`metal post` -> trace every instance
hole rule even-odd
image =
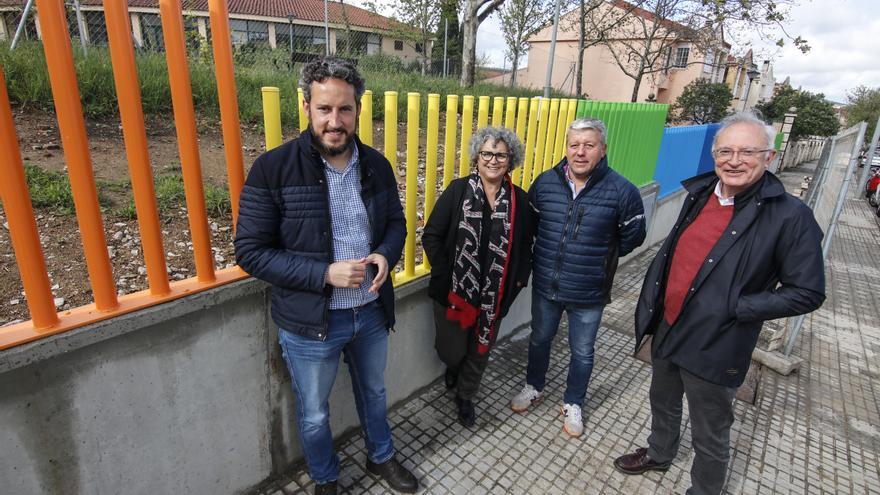
[[[82,14],[80,0],[74,0],[74,7],[77,20],[77,25],[82,48],[85,56],[89,52],[87,47],[89,43],[88,32],[84,17]]]
[[[22,16],[18,25],[9,49],[14,49],[16,46],[18,41],[23,33],[24,32],[27,18],[33,6],[34,0],[28,0],[22,13]]]
[[[859,181],[858,188],[859,191],[863,191],[866,183],[870,175],[870,170],[873,158],[877,152],[878,138],[880,138],[880,117],[878,117],[871,142],[866,153],[866,161]]]
[[[560,9],[560,0],[555,0],[553,27],[548,61],[548,65],[545,86],[543,94],[544,98],[550,98],[552,72],[555,54],[555,48],[557,37],[557,33],[559,21]]]
[[[443,64],[443,77],[446,78],[447,76],[447,56],[448,34],[448,17],[444,21],[444,41]]]
[[[841,212],[847,195],[851,178],[854,173],[858,159],[858,154],[864,139],[867,127],[867,123],[861,122],[858,136],[853,145],[850,154],[850,160],[839,193],[835,207],[828,230],[824,238],[822,249],[823,260],[827,259],[830,248],[839,218]],[[785,356],[790,356],[793,350],[796,339],[801,330],[805,315],[799,315],[794,322],[789,338],[784,350]],[[833,156],[830,156],[828,161],[833,160]]]
[[[325,54],[328,58],[330,55],[330,50],[329,43],[330,45],[329,34],[329,21],[328,4],[328,0],[324,0],[324,16],[325,38]]]
[[[294,16],[292,15],[288,15],[288,19],[289,23],[288,25],[289,35],[289,42],[291,58],[294,52]]]

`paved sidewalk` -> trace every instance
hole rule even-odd
[[[575,440],[563,433],[560,406],[568,364],[568,345],[564,327],[556,340],[543,403],[524,415],[511,412],[507,402],[523,386],[528,342],[528,328],[494,349],[477,404],[477,427],[469,430],[458,425],[452,397],[440,381],[392,412],[390,420],[400,458],[419,477],[423,493],[528,493],[629,494],[682,493],[690,484],[689,468],[693,457],[690,430],[685,427],[678,456],[668,472],[629,477],[613,470],[612,458],[645,444],[650,422],[648,399],[650,368],[633,357],[633,310],[645,269],[656,251],[651,250],[620,269],[615,282],[614,302],[607,307],[596,345],[596,363],[584,411],[586,434]],[[726,492],[737,494],[831,493],[880,493],[880,300],[880,228],[867,204],[850,192],[827,266],[828,299],[821,309],[807,317],[795,354],[806,359],[800,370],[787,378],[763,369],[754,406],[738,401],[731,441],[733,447]],[[385,486],[364,471],[365,453],[360,432],[341,444],[341,491],[349,493],[385,493]],[[301,464],[290,476],[263,490],[264,494],[310,493],[313,487]],[[786,182],[793,189],[810,170],[794,169],[785,173]]]

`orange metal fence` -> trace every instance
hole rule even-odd
[[[124,139],[149,285],[148,290],[118,297],[108,253],[74,67],[71,45],[63,3],[51,0],[37,0],[44,48],[56,111],[94,303],[56,314],[26,183],[5,81],[0,71],[0,147],[3,151],[0,170],[6,180],[0,181],[0,191],[8,218],[10,235],[32,320],[0,328],[0,350],[221,285],[248,276],[237,267],[215,271],[210,243],[192,98],[179,0],[160,0],[160,10],[184,183],[197,278],[170,283],[163,250],[135,66],[127,2],[123,0],[104,0],[109,43]],[[213,45],[233,219],[237,216],[238,198],[244,181],[238,108],[233,73],[227,9],[225,0],[209,0],[209,7],[213,36]]]

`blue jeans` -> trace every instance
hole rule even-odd
[[[564,399],[564,403],[581,406],[584,402],[594,363],[594,346],[603,311],[604,305],[592,307],[578,307],[550,300],[537,291],[532,291],[532,330],[530,338],[526,382],[539,391],[543,390],[549,365],[552,342],[557,332],[563,311],[567,312],[568,318],[570,352],[571,356]]]
[[[319,484],[337,480],[339,473],[339,459],[333,448],[333,439],[329,423],[329,397],[338,369],[340,353],[344,353],[349,368],[356,407],[365,436],[368,458],[375,463],[383,463],[395,455],[386,413],[386,393],[384,385],[384,373],[387,357],[387,338],[386,319],[379,303],[373,302],[359,308],[329,311],[328,338],[323,342],[303,337],[284,330],[279,330],[279,342],[291,376],[292,387],[296,400],[295,411],[301,444],[312,479]]]

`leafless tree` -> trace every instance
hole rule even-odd
[[[463,87],[469,87],[473,85],[475,77],[476,43],[477,31],[481,23],[487,19],[490,15],[501,7],[505,0],[464,0],[462,30],[462,70],[460,82]]]
[[[528,39],[547,23],[552,13],[553,2],[549,0],[507,0],[499,12],[501,20],[501,26],[505,41],[507,45],[506,56],[511,62],[511,71],[510,86],[515,87],[519,61],[528,47]]]

